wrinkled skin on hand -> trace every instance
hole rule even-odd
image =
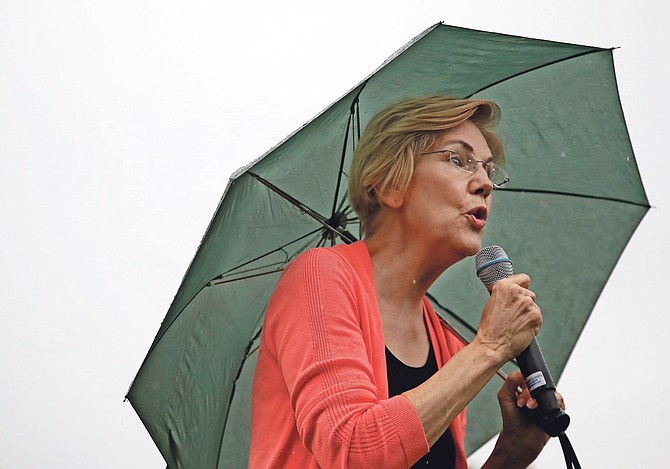
[[[501,359],[505,361],[514,358],[527,347],[542,325],[542,318],[540,310],[535,301],[535,293],[530,290],[530,278],[524,274],[516,274],[495,283],[492,289],[491,295],[484,308],[478,329],[477,340],[501,354]]]

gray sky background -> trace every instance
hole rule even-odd
[[[404,43],[436,22],[512,34],[619,49],[615,53],[620,92],[632,142],[653,209],[642,222],[605,289],[559,383],[573,420],[568,433],[584,467],[661,468],[668,461],[666,392],[670,385],[667,360],[670,303],[665,287],[664,245],[670,237],[667,137],[669,6],[657,1],[438,1],[242,2],[130,1],[68,0],[64,2],[4,0],[0,5],[0,366],[0,469],[67,468],[164,468],[164,461],[124,396],[162,320],[233,171],[265,152],[363,79]],[[555,439],[533,467],[550,469],[566,467]],[[471,461],[476,467],[485,457],[477,454]]]

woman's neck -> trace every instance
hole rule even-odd
[[[378,232],[364,240],[370,255],[375,282],[377,298],[381,316],[386,346],[401,361],[411,366],[419,366],[425,363],[429,348],[429,341],[425,326],[423,314],[423,298],[428,289],[446,267],[435,265],[435,261],[425,249],[421,249],[419,243]]]

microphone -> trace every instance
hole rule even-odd
[[[528,412],[532,419],[551,437],[559,436],[566,430],[570,422],[569,416],[560,408],[555,395],[555,385],[549,371],[537,340],[534,336],[532,340],[526,349],[520,353],[516,360],[523,375],[532,397],[537,401],[538,405],[537,409]],[[490,293],[496,281],[509,277],[513,274],[512,262],[502,248],[494,245],[482,249],[477,253],[475,258],[477,275]]]

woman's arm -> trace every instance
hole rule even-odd
[[[295,426],[304,445],[315,457],[322,467],[408,467],[429,450],[417,411],[404,395],[382,400],[379,386],[386,383],[383,335],[375,304],[366,304],[365,292],[355,280],[356,273],[337,254],[327,250],[317,250],[301,255],[285,273],[280,282],[281,288],[271,301],[263,333],[273,349],[289,395],[295,421],[286,423]],[[378,325],[370,325],[364,310],[373,307]],[[382,359],[374,369],[370,363]]]
[[[434,376],[418,387],[404,393],[418,412],[428,441],[430,446],[441,436],[452,421],[477,394],[504,363],[517,355],[529,344],[541,325],[541,317],[540,310],[534,302],[535,296],[528,288],[530,280],[525,274],[519,274],[497,282],[493,288],[491,296],[484,309],[477,334],[474,340],[451,358]]]

